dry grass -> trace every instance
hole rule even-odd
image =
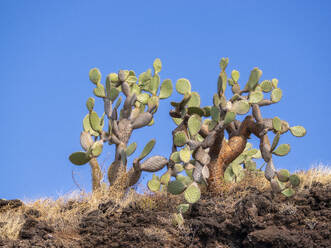
[[[146,192],[140,196],[134,190],[124,193],[120,184],[110,188],[104,183],[101,189],[93,194],[77,191],[62,196],[55,200],[51,199],[41,199],[34,201],[25,202],[24,206],[11,210],[0,212],[0,238],[17,239],[19,231],[24,223],[24,212],[28,209],[33,208],[37,210],[41,213],[39,220],[47,222],[50,226],[54,228],[57,238],[67,241],[80,239],[77,231],[81,218],[88,212],[97,209],[100,202],[106,202],[111,200],[123,208],[132,202],[136,202],[137,206],[143,209],[151,210],[156,209],[170,209],[174,206],[173,202],[181,199],[167,195],[164,193],[151,194]],[[270,189],[269,182],[260,174],[256,174],[252,173],[239,183],[228,185],[224,185],[224,192],[228,194],[234,194],[236,198],[248,193],[248,188],[253,186],[262,191]],[[324,184],[331,183],[331,168],[326,166],[316,166],[306,171],[301,171],[297,172],[302,181],[300,188],[310,188],[313,182],[319,182]],[[155,229],[150,229],[146,228],[145,232],[158,236],[163,235],[162,231]]]

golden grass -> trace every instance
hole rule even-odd
[[[78,226],[82,217],[88,212],[97,209],[99,204],[111,200],[119,205],[121,209],[132,202],[136,202],[136,206],[142,209],[150,210],[157,209],[171,209],[174,205],[174,201],[179,203],[181,199],[162,193],[152,194],[145,192],[139,195],[135,190],[131,190],[125,194],[120,185],[109,188],[107,184],[103,183],[101,189],[93,194],[76,191],[70,193],[62,196],[55,200],[51,199],[40,199],[32,201],[26,201],[23,206],[15,209],[0,212],[0,238],[5,239],[17,239],[20,230],[24,222],[24,212],[28,209],[33,208],[39,211],[42,215],[37,219],[47,222],[55,231],[55,236],[59,239],[68,242],[79,239]],[[260,174],[253,173],[248,176],[240,183],[224,185],[224,193],[233,195],[237,198],[249,192],[248,188],[253,186],[262,191],[270,190],[269,182]],[[306,171],[298,171],[297,173],[301,179],[300,189],[306,188],[310,188],[314,182],[319,182],[323,184],[331,183],[331,167],[318,165]],[[144,232],[159,236],[163,234],[160,230],[147,228]]]

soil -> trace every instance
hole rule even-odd
[[[231,193],[225,196],[214,197],[205,195],[184,214],[185,224],[180,227],[174,225],[171,220],[171,214],[175,212],[176,203],[171,198],[161,206],[142,207],[138,200],[123,209],[111,201],[100,204],[98,209],[88,213],[82,218],[77,231],[77,239],[69,241],[61,236],[45,222],[38,220],[40,214],[36,211],[30,209],[25,215],[25,222],[19,234],[19,240],[0,240],[0,247],[83,247],[87,248],[102,247],[188,247],[256,247],[275,247],[279,248],[286,247],[331,247],[331,184],[323,185],[315,182],[310,189],[304,189],[289,200],[279,195],[275,196],[270,192],[262,192],[252,186],[245,194]],[[11,207],[20,206],[17,200]]]

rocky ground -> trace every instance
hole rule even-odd
[[[290,199],[278,195],[274,197],[269,191],[263,192],[254,187],[248,188],[244,195],[235,191],[223,196],[213,197],[205,196],[197,203],[184,215],[185,224],[180,227],[174,225],[171,220],[171,214],[175,212],[176,200],[171,198],[164,200],[162,204],[158,205],[157,200],[153,199],[133,202],[124,208],[111,201],[100,203],[98,209],[84,213],[83,217],[73,233],[69,234],[59,233],[47,223],[40,219],[40,214],[37,210],[29,209],[24,214],[24,221],[17,240],[0,240],[0,247],[139,247],[253,247],[257,248],[261,247],[331,247],[331,184],[314,183],[310,188],[304,189]],[[19,200],[11,201],[0,200],[0,211],[4,208],[8,209],[19,208],[22,204]],[[63,212],[70,209],[70,202],[63,208]],[[0,222],[0,227],[5,224]]]

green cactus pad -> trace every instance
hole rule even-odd
[[[228,111],[225,116],[224,121],[224,125],[225,125],[229,124],[236,119],[236,113],[234,112]]]
[[[192,92],[191,95],[191,97],[187,104],[187,107],[200,107],[200,95],[196,92]]]
[[[170,158],[173,162],[177,163],[181,162],[180,155],[179,157],[179,152],[177,151],[175,152],[173,152],[170,157]]]
[[[282,90],[279,88],[274,89],[271,93],[271,98],[272,102],[276,102],[275,103],[280,101],[282,97]]]
[[[178,79],[176,83],[176,91],[180,94],[184,95],[190,93],[191,91],[191,85],[189,81],[190,80],[188,80],[184,78],[180,78],[182,79]]]
[[[160,72],[162,68],[162,64],[160,59],[158,58],[156,58],[153,63],[154,72],[156,73],[156,74]]]
[[[184,148],[179,151],[180,160],[184,162],[184,163],[188,163],[189,162],[191,157],[191,153],[189,149]]]
[[[87,163],[87,161],[88,163],[90,159],[87,154],[88,153],[82,152],[74,152],[76,153],[72,153],[69,157],[69,159],[73,164],[78,165],[83,165]]]
[[[278,156],[283,156],[287,155],[290,151],[290,145],[288,144],[281,144],[281,145],[277,147],[277,149],[273,151],[273,155],[274,154]]]
[[[184,120],[180,118],[176,118],[172,117],[173,122],[178,126],[178,125]]]
[[[201,193],[199,186],[195,183],[192,183],[184,192],[184,197],[187,202],[192,204],[196,202],[200,199]]]
[[[84,131],[88,132],[92,135],[95,136],[99,136],[99,133],[93,130],[90,124],[89,114],[88,114],[84,117],[83,122],[83,127]]]
[[[228,166],[225,171],[224,174],[224,181],[227,183],[231,183],[235,181],[235,175],[233,171],[231,166]]]
[[[92,83],[96,84],[100,83],[101,79],[101,74],[98,68],[92,68],[89,72],[89,78]]]
[[[95,96],[99,97],[103,97],[102,98],[106,96],[104,86],[100,83],[98,83],[96,88],[94,88],[93,92]]]
[[[86,106],[89,112],[91,112],[93,110],[95,103],[95,99],[91,97],[89,97],[86,103]]]
[[[277,131],[279,132],[281,131],[282,123],[279,117],[274,117],[272,121],[273,128]]]
[[[156,142],[156,141],[157,140],[153,139],[149,141],[145,146],[143,150],[138,159],[141,160],[145,158],[152,150],[153,149]]]
[[[262,75],[262,71],[259,68],[255,67],[251,72],[249,78],[249,80],[245,88],[246,88],[250,91],[253,91],[257,85],[259,80]]]
[[[179,225],[177,226],[182,226],[184,223],[184,219],[181,213],[174,213],[172,217],[172,224],[176,226]]]
[[[149,189],[154,192],[156,192],[160,190],[161,182],[159,180],[153,179],[151,180],[149,180],[147,184]]]
[[[181,172],[184,170],[184,166],[182,164],[176,163],[174,166],[176,172],[180,173]]]
[[[171,96],[171,95],[173,91],[172,81],[169,79],[167,79],[163,81],[160,88],[159,98],[161,99],[165,99]]]
[[[287,182],[289,180],[290,172],[288,170],[284,169],[280,170],[277,173],[277,177],[280,182]]]
[[[270,150],[270,152],[273,152],[277,146],[279,142],[280,137],[280,133],[278,132],[275,136],[272,143]]]
[[[246,150],[245,154],[247,157],[251,157],[257,153],[258,153],[258,150],[256,149],[252,149],[247,151]]]
[[[190,115],[196,114],[200,116],[205,116],[205,114],[204,110],[199,107],[188,107],[187,109],[187,113]]]
[[[135,142],[131,143],[126,149],[126,155],[128,156],[132,155],[135,151],[137,147],[137,143]]]
[[[194,136],[195,135],[200,131],[202,123],[201,121],[201,117],[197,115],[195,115],[195,114],[191,116],[188,121],[188,128],[191,136]]]
[[[169,182],[167,188],[168,192],[170,192],[172,194],[176,195],[181,194],[185,190],[187,186],[180,180],[177,180]]]
[[[210,114],[211,113],[212,120],[218,122],[220,119],[220,111],[218,107],[214,106],[211,108]]]
[[[253,91],[255,92],[251,92],[249,96],[249,103],[258,103],[263,100],[264,96],[262,92],[258,91]]]
[[[289,180],[293,187],[295,187],[299,186],[300,182],[300,179],[298,175],[294,174],[293,174],[289,176]]]
[[[155,74],[152,78],[150,83],[149,86],[149,92],[150,92],[154,95],[156,95],[157,92],[160,84],[160,78],[158,74]]]
[[[234,80],[232,79],[228,79],[228,85],[230,86],[234,86],[236,84]]]
[[[103,142],[104,141],[100,140],[98,141],[97,141],[93,144],[91,148],[91,152],[94,157],[98,157],[102,152],[103,148]]]
[[[189,206],[191,205],[188,204],[181,204],[177,206],[177,211],[180,213],[184,213],[188,211],[189,210]]]
[[[147,104],[150,97],[151,96],[147,93],[142,93],[137,96],[137,100],[141,103],[145,105]]]
[[[260,85],[260,86],[264,93],[265,92],[270,92],[273,88],[272,82],[269,80],[264,80]]]
[[[137,96],[141,94],[141,89],[137,84],[133,84],[130,89],[132,94],[135,94]]]
[[[233,173],[237,176],[235,177],[238,177],[243,169],[243,167],[239,164],[233,164],[231,165]]]
[[[119,90],[116,88],[112,87],[109,92],[108,97],[112,102],[115,101],[119,94]]]
[[[248,101],[244,100],[240,100],[233,103],[235,104],[232,105],[232,109],[230,109],[238,114],[243,115],[241,114],[246,114],[249,110],[250,109],[250,105],[249,105]]]
[[[108,80],[109,80],[114,84],[118,82],[119,81],[117,73],[111,73],[107,76]]]
[[[166,185],[168,185],[169,181],[170,181],[171,175],[170,171],[165,172],[161,177],[160,180],[161,184]]]
[[[288,188],[284,190],[281,192],[281,193],[287,197],[290,197],[294,195],[295,193],[295,192],[292,188]]]
[[[131,86],[134,85],[137,81],[137,77],[132,75],[129,75],[127,79],[126,78],[126,82]]]
[[[293,133],[291,134],[297,137],[301,137],[305,136],[306,133],[306,129],[302,126],[294,126],[290,128],[290,132]]]
[[[173,141],[175,145],[179,147],[184,146],[187,142],[187,137],[184,131],[178,131],[180,132],[176,132],[173,137]]]
[[[89,115],[89,119],[91,128],[95,131],[100,133],[102,131],[102,127],[101,124],[100,119],[97,114],[96,112],[92,111]]]
[[[229,58],[225,57],[223,57],[220,62],[220,67],[222,71],[226,71],[225,70],[229,62]]]
[[[239,71],[235,70],[234,69],[231,73],[232,80],[237,83],[239,79],[240,75]]]
[[[272,78],[272,84],[274,88],[277,88],[278,86],[278,79],[274,78],[273,80]]]

